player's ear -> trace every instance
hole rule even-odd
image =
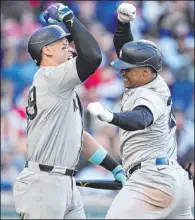
[[[49,46],[45,46],[42,48],[42,52],[47,55],[52,55],[52,52],[50,47]]]
[[[144,68],[143,71],[143,75],[145,78],[148,74],[148,67],[142,67]]]

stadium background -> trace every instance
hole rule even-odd
[[[12,192],[12,185],[17,174],[23,169],[26,158],[26,128],[25,109],[28,91],[30,85],[37,68],[27,52],[27,43],[30,36],[39,28],[46,25],[41,16],[40,12],[46,9],[46,7],[54,1],[1,1],[1,120],[1,218],[15,218],[16,214],[14,210]],[[192,171],[194,174],[194,1],[128,1],[137,7],[137,17],[131,24],[134,39],[147,39],[156,43],[162,51],[163,55],[163,70],[161,74],[168,84],[170,88],[176,113],[177,127],[178,155],[178,159],[181,165],[186,167],[189,162],[193,162]],[[85,108],[90,101],[99,101],[116,112],[120,110],[120,102],[123,92],[123,83],[120,76],[109,64],[116,56],[113,45],[113,34],[117,23],[116,10],[121,1],[58,1],[66,4],[70,6],[78,17],[98,41],[102,52],[103,60],[96,73],[81,86],[77,90],[83,102]],[[119,148],[118,129],[114,126],[108,125],[95,119],[85,112],[85,127],[120,163],[119,152]],[[90,189],[80,189],[83,196],[86,212],[89,217],[103,218],[116,192]],[[82,179],[113,178],[111,174],[99,166],[91,165],[81,157],[78,166],[79,172],[77,178]],[[88,47],[87,42],[83,42]]]

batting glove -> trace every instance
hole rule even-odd
[[[99,118],[101,121],[110,122],[112,121],[114,116],[113,117],[113,112],[108,109],[103,107],[99,102],[94,102],[90,103],[87,107],[87,110],[93,115]]]
[[[112,172],[116,180],[122,183],[123,186],[125,184],[127,180],[127,176],[125,171],[121,165],[118,165]]]
[[[117,16],[118,20],[122,22],[123,23],[127,23],[135,19],[136,15],[136,9],[132,4],[128,3],[122,3],[122,5],[121,3],[117,9]]]
[[[69,19],[73,19],[74,15],[73,16],[73,11],[67,6],[64,5],[60,3],[54,3],[50,5],[44,13],[43,16],[44,20],[45,18],[46,23],[53,24],[60,22],[67,18]]]

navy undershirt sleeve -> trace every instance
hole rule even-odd
[[[145,106],[137,106],[137,107],[132,110],[132,111],[120,113],[114,113],[114,117],[112,121],[110,123],[119,127],[123,129],[123,130],[130,131],[142,130],[151,125],[153,121],[153,116],[151,111]]]
[[[123,23],[118,20],[116,29],[114,35],[113,41],[116,52],[118,57],[119,57],[119,54],[121,49],[125,43],[129,42],[134,40],[131,30],[131,26],[130,22],[126,23]]]
[[[74,16],[74,21],[73,25],[69,25],[71,24],[70,22],[66,23],[67,20],[67,16],[64,22],[71,34],[73,38],[76,50],[77,51],[76,66],[79,78],[80,78],[81,82],[83,82],[94,73],[101,63],[102,59],[101,51],[99,46],[97,42],[90,32],[86,29],[80,21],[75,17]],[[70,13],[70,20],[72,15]]]

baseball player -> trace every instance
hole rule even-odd
[[[162,56],[158,47],[153,43],[149,41],[143,40],[134,41],[130,27],[130,22],[136,17],[136,8],[131,4],[127,3],[123,3],[117,8],[118,18],[118,23],[114,37],[114,44],[118,58],[110,64],[118,70],[123,78],[125,88],[120,113],[114,113],[108,109],[104,108],[99,102],[90,103],[87,108],[92,115],[96,116],[101,120],[120,127],[120,152],[124,167],[129,177],[122,189],[115,198],[106,216],[106,219],[193,219],[191,209],[194,205],[193,198],[194,192],[192,179],[190,173],[183,169],[177,162],[177,147],[175,134],[176,124],[172,103],[170,91],[166,83],[158,73],[162,70]]]
[[[75,167],[78,161],[81,151],[87,159],[91,162],[102,166],[113,173],[114,177],[123,184],[126,182],[126,174],[124,170],[106,151],[103,147],[98,144],[92,136],[83,130],[83,111],[81,102],[74,88],[83,82],[97,69],[101,62],[101,53],[98,45],[94,38],[74,15],[72,10],[62,4],[57,3],[49,6],[44,14],[44,19],[52,25],[42,28],[37,31],[31,36],[28,46],[28,51],[39,68],[35,75],[29,94],[28,103],[26,111],[28,121],[27,128],[28,139],[27,148],[27,161],[24,169],[15,180],[13,191],[16,211],[19,213],[22,219],[86,219],[80,194],[76,187],[74,176],[75,174]],[[64,22],[71,34],[65,33],[63,29],[56,25],[54,25],[59,22]],[[77,54],[69,45],[73,38]]]

